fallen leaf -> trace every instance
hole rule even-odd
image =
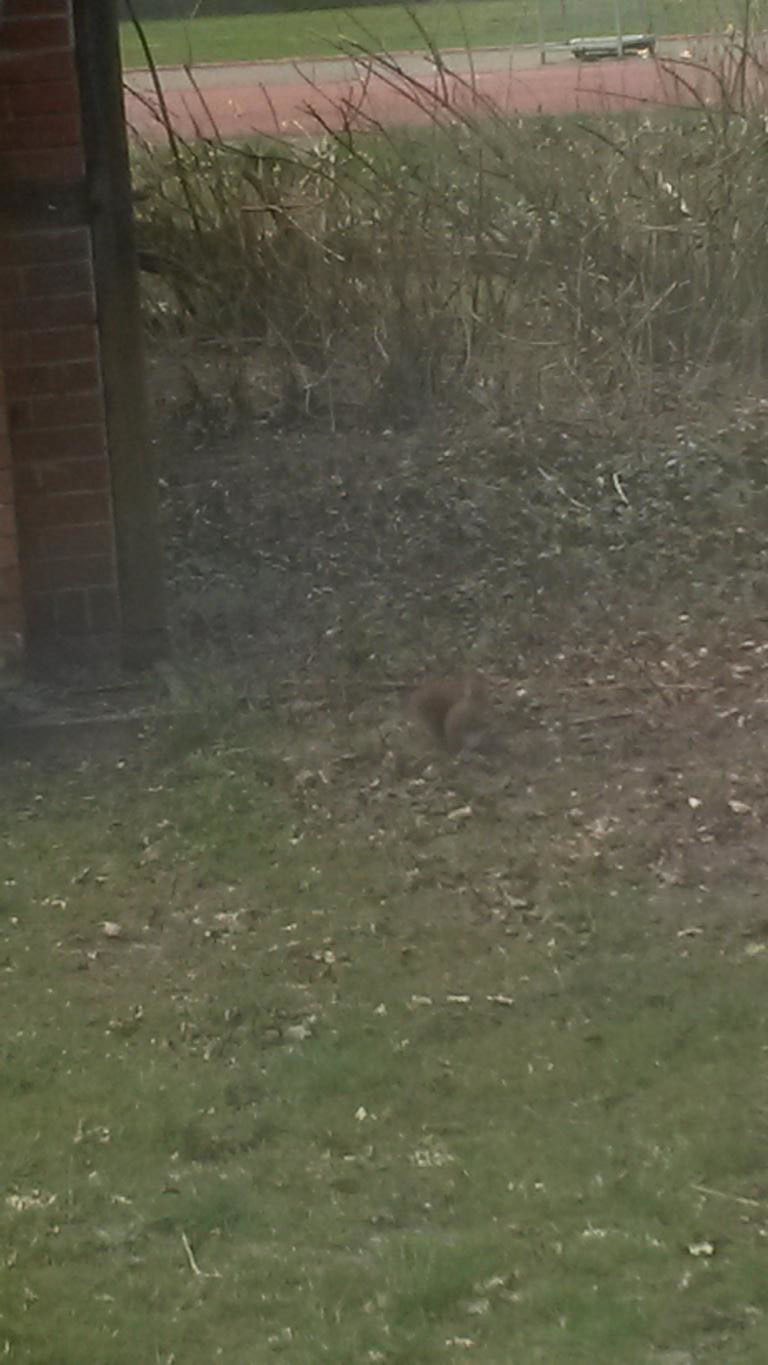
[[[706,1240],[701,1242],[688,1244],[687,1249],[689,1254],[698,1258],[703,1257],[708,1258],[714,1256],[715,1252],[715,1245],[711,1242]]]
[[[467,819],[472,817],[473,813],[472,807],[469,805],[454,809],[447,814],[447,819],[453,821],[458,821]]]
[[[466,1305],[467,1314],[479,1316],[486,1314],[490,1308],[490,1300],[487,1298],[480,1298],[475,1300],[469,1301]]]

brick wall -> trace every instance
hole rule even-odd
[[[119,626],[117,576],[92,253],[80,124],[80,99],[74,53],[71,0],[4,0],[0,30],[0,325],[24,604],[30,642],[82,641],[114,636]],[[3,465],[0,453],[0,508],[3,501]]]

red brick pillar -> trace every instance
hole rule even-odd
[[[87,191],[71,0],[3,0],[0,24],[0,309],[22,585],[30,643],[45,646],[64,643],[102,652],[118,640],[121,625],[110,470],[93,259],[92,209]]]
[[[83,192],[84,170],[70,0],[5,0],[0,32],[0,212],[5,199],[11,206],[0,241],[0,321],[3,325],[8,414],[17,499],[16,510],[23,587],[30,639],[33,643],[65,638],[82,640],[116,632],[119,624],[114,545],[90,235]]]

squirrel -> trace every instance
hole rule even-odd
[[[487,681],[477,672],[467,672],[459,677],[428,680],[421,684],[410,697],[408,707],[409,715],[425,724],[437,741],[452,753],[457,754],[464,749],[477,749],[486,732],[489,703],[489,691]]]

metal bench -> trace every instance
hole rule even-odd
[[[631,34],[590,38],[573,38],[563,44],[578,60],[591,61],[612,57],[621,57],[627,54],[635,54],[646,51],[653,54],[657,41],[654,35],[640,34]]]

